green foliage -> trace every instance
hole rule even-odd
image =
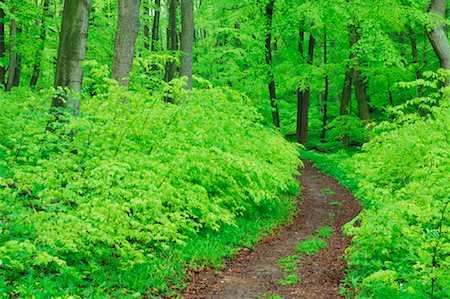
[[[172,269],[166,269],[155,260],[159,254],[177,246],[182,246],[202,231],[219,231],[223,228],[237,226],[238,217],[262,214],[266,211],[275,211],[281,194],[296,194],[297,186],[294,176],[298,159],[296,149],[285,141],[276,133],[258,123],[260,116],[251,106],[248,99],[228,89],[194,90],[189,97],[180,90],[176,91],[183,104],[175,105],[162,103],[160,94],[149,96],[125,91],[113,85],[106,92],[85,100],[81,117],[76,119],[62,114],[49,130],[45,129],[51,118],[46,103],[51,94],[44,92],[39,95],[21,89],[4,99],[0,109],[0,123],[2,135],[0,143],[0,241],[1,277],[0,288],[2,296],[24,297],[41,296],[120,297],[132,297],[135,289],[147,295],[153,290],[142,290],[146,282],[128,279],[143,271],[150,271],[151,276],[166,270],[173,281],[182,281],[182,271],[178,274]]]
[[[325,227],[321,227],[316,230],[316,234],[318,237],[327,239],[331,237],[334,231],[334,229],[333,228],[328,226],[323,226]]]
[[[447,89],[442,89],[437,94],[444,97],[434,99],[434,103],[439,102],[439,106],[428,106],[430,112],[424,118],[417,115],[409,115],[407,106],[399,108],[399,112],[403,111],[397,122],[381,125],[377,129],[382,132],[371,142],[364,147],[364,153],[354,156],[357,174],[360,180],[358,195],[363,201],[366,209],[345,229],[353,238],[353,245],[349,250],[348,262],[352,269],[347,279],[347,286],[355,289],[356,294],[349,294],[353,298],[433,298],[447,298],[450,293],[450,259],[450,200],[449,196],[450,184],[450,122],[450,114]]]
[[[322,190],[323,194],[327,196],[332,195],[336,195],[336,192],[335,192],[329,188],[322,188]]]
[[[317,254],[321,249],[325,249],[328,245],[325,241],[319,238],[315,237],[311,237],[301,242],[296,246],[296,251],[307,255],[310,256]]]
[[[291,273],[297,270],[299,258],[298,255],[293,255],[286,257],[279,260],[278,261],[276,265],[276,266],[282,268],[285,272],[290,273]]]
[[[329,124],[327,126],[328,133],[327,138],[330,141],[336,141],[344,143],[348,145],[357,144],[362,144],[366,143],[369,139],[370,134],[363,122],[359,118],[351,116],[340,116],[336,118]]]
[[[277,284],[281,286],[286,286],[293,285],[297,284],[300,280],[299,276],[296,274],[290,274],[277,281]]]

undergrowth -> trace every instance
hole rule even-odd
[[[113,84],[102,88],[94,98],[83,99],[81,116],[76,118],[61,110],[56,122],[49,110],[50,91],[38,93],[19,88],[3,99],[0,109],[0,297],[25,298],[117,298],[162,297],[172,295],[184,284],[186,270],[221,265],[224,256],[231,256],[240,248],[249,246],[261,237],[264,230],[270,230],[286,219],[293,208],[292,199],[285,195],[295,195],[299,186],[294,177],[299,160],[295,147],[284,141],[280,134],[260,123],[260,117],[247,98],[228,89],[195,90],[189,95],[179,86],[170,87],[179,105],[163,103],[164,94],[126,91]]]
[[[311,160],[325,172],[335,177],[345,186],[352,190],[362,202],[364,209],[352,222],[346,225],[344,231],[353,237],[352,246],[347,250],[348,272],[343,288],[348,298],[408,298],[412,299],[433,298],[450,298],[450,196],[450,111],[448,99],[449,88],[438,89],[442,81],[442,74],[426,74],[427,80],[403,84],[408,88],[422,84],[435,91],[425,97],[409,101],[405,104],[392,109],[391,121],[382,123],[375,127],[373,139],[363,147],[363,151],[359,153],[342,151],[325,155],[320,153],[307,152],[303,155]]]

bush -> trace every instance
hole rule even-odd
[[[354,156],[357,174],[360,180],[358,196],[363,199],[365,210],[346,229],[353,237],[353,245],[348,251],[349,255],[348,259],[351,270],[347,278],[347,285],[355,290],[356,294],[350,294],[351,298],[449,298],[450,284],[450,200],[450,110],[443,102],[440,107],[434,107],[429,117],[415,120],[395,126],[391,124],[388,130],[378,136],[364,147],[365,152]]]
[[[2,134],[0,141],[0,273],[0,296],[45,298],[58,296],[105,297],[124,288],[119,283],[111,288],[103,287],[110,278],[106,273],[113,271],[116,275],[143,265],[151,265],[154,254],[176,244],[183,244],[190,237],[205,229],[218,230],[224,225],[235,225],[237,217],[277,202],[282,194],[294,194],[298,188],[294,176],[299,160],[295,147],[285,142],[279,134],[259,124],[260,116],[245,97],[228,89],[194,90],[190,96],[179,91],[179,98],[186,99],[182,105],[163,104],[162,95],[147,96],[110,87],[109,92],[84,101],[82,115],[77,119],[65,114],[52,126],[52,130],[45,129],[52,116],[48,114],[48,93],[38,94],[24,90],[18,90],[3,100],[0,109],[0,126]],[[96,286],[95,295],[83,289],[87,286]]]

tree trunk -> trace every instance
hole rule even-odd
[[[177,14],[178,0],[169,0],[169,12],[168,10],[169,19],[167,31],[167,49],[172,52],[170,53],[175,56],[175,53],[178,49],[178,45],[177,22]],[[175,59],[166,63],[166,68],[165,81],[168,82],[172,81],[174,79],[177,68]],[[165,101],[168,102],[173,103],[174,99],[169,95],[165,96]]]
[[[354,72],[353,67],[348,67],[347,71],[345,75],[344,86],[343,86],[341,103],[340,108],[340,115],[342,116],[347,115],[349,111],[348,110],[351,99],[352,89],[353,78],[353,74]]]
[[[16,46],[17,46],[17,25],[15,17],[16,8],[13,6],[11,9],[11,13],[13,16],[10,23],[10,52],[8,72],[8,77],[5,89],[8,93],[17,82],[17,76],[16,72],[18,65],[20,62],[20,57],[18,57]]]
[[[308,138],[309,132],[308,133],[309,117],[310,91],[310,87],[309,86],[310,82],[308,82],[308,86],[303,91],[299,89],[297,91],[298,104],[297,117],[297,138],[298,142],[304,144],[308,142]],[[313,64],[314,54],[315,41],[314,37],[311,33],[310,35],[308,49],[308,58],[307,62],[310,66]]]
[[[48,15],[50,0],[44,0],[43,7],[43,11],[42,18],[40,23],[41,27],[41,31],[39,41],[40,39],[40,45],[36,51],[35,56],[35,61],[34,63],[32,75],[30,81],[30,85],[31,87],[35,87],[39,78],[40,74],[40,69],[42,58],[43,52],[45,48],[46,36],[47,32],[46,27],[46,18]]]
[[[5,22],[4,24],[5,18],[5,13],[2,5],[4,5],[4,0],[0,0],[0,59],[1,59],[6,56],[5,55],[6,50],[5,41]],[[6,67],[0,65],[0,85],[4,85],[5,83]]]
[[[155,15],[153,20],[152,33],[152,43],[151,50],[156,52],[159,48],[158,44],[159,42],[159,28],[160,22],[161,4],[161,0],[155,0]]]
[[[325,89],[323,101],[323,126],[322,130],[321,139],[324,140],[326,136],[326,131],[328,112],[328,107],[329,87],[329,77],[327,73],[325,76]],[[323,63],[324,63],[323,67],[326,67],[327,63],[327,37],[326,26],[324,29],[324,48],[323,55],[324,55],[323,59]]]
[[[186,88],[190,90],[192,87],[193,61],[193,50],[194,28],[194,5],[193,0],[181,0],[182,27],[181,34],[181,54],[180,75],[186,77],[187,77],[187,81]]]
[[[144,8],[144,15],[143,19],[144,25],[143,29],[144,37],[144,47],[146,50],[150,50],[151,49],[150,44],[150,38],[151,40],[150,33],[150,27],[149,25],[150,21],[149,17],[150,11],[150,0],[144,0],[143,6]]]
[[[416,78],[418,80],[423,78],[422,71],[421,73],[420,67],[419,54],[417,44],[417,40],[414,32],[411,27],[410,29],[409,27],[409,33],[411,48],[414,66],[415,70]],[[423,87],[419,85],[418,90],[418,96],[421,97],[423,96]]]
[[[354,70],[354,75],[353,79],[355,87],[355,91],[357,99],[359,112],[359,116],[361,120],[366,121],[370,119],[369,107],[368,106],[367,96],[363,81],[362,80],[361,70],[359,69],[360,65],[359,66],[359,61],[357,61],[357,69]]]
[[[347,69],[345,76],[340,109],[340,115],[343,116],[349,114],[349,105],[351,102],[352,89],[354,74],[355,70],[353,65],[355,57],[354,52],[353,54],[352,49],[359,39],[359,35],[358,35],[356,26],[352,25],[348,26],[349,42],[349,46],[350,52],[349,56],[350,64]]]
[[[446,0],[431,0],[430,13],[434,14],[443,19],[438,26],[432,30],[428,32],[428,36],[431,43],[435,52],[439,59],[441,68],[446,70],[450,70],[450,47],[445,31],[445,23],[444,23],[446,11]],[[446,86],[449,82],[447,79]]]
[[[54,86],[55,88],[62,87],[67,88],[77,93],[81,92],[83,72],[80,62],[84,60],[86,55],[86,49],[89,20],[91,4],[91,0],[65,0],[64,5],[61,31],[60,34],[60,40]],[[71,99],[67,102],[64,96],[55,96],[52,101],[52,107],[57,108],[72,107],[72,114],[79,115],[80,99]]]
[[[267,31],[265,47],[266,49],[266,63],[269,69],[268,74],[269,78],[269,82],[268,86],[269,90],[270,100],[272,111],[272,117],[273,123],[275,127],[280,128],[280,123],[278,105],[276,101],[276,91],[275,80],[274,75],[272,69],[272,36],[273,14],[275,0],[270,0],[266,7],[266,31]]]
[[[135,45],[139,29],[139,14],[140,0],[118,0],[118,9],[119,13],[118,18],[118,26],[115,39],[115,47],[112,74],[113,79],[117,80],[121,86],[128,86],[130,82],[129,76],[132,70],[134,57],[135,57]]]

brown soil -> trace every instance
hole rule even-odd
[[[347,237],[342,236],[342,226],[356,216],[360,210],[360,205],[352,196],[348,190],[339,185],[337,181],[319,172],[311,163],[306,161],[299,180],[303,187],[303,200],[299,207],[300,212],[295,218],[292,224],[282,229],[275,235],[256,246],[254,251],[245,250],[225,267],[222,271],[205,271],[193,275],[191,284],[185,295],[187,299],[213,298],[218,299],[241,299],[268,298],[272,295],[279,295],[285,298],[326,299],[343,298],[339,293],[339,284],[344,277],[346,264],[342,257],[351,240]],[[306,239],[315,233],[316,229],[323,226],[331,226],[336,231],[328,241],[328,248],[311,257],[301,255],[297,273],[302,281],[292,286],[280,286],[276,282],[285,276],[284,271],[275,265],[279,259],[295,254],[295,248],[298,243]],[[343,204],[330,204],[330,202],[339,202]]]

